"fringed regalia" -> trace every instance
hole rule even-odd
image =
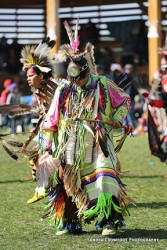
[[[154,120],[148,104],[148,138],[150,150],[152,154],[153,155],[157,156],[161,161],[167,163],[167,110],[167,65],[163,63],[161,65],[161,69],[159,72],[159,77],[158,79],[154,79],[152,86],[152,91],[154,96],[153,100],[149,95],[149,102],[150,106],[154,107],[156,111],[159,109],[159,113],[161,113],[161,116],[157,114],[158,120],[159,120],[159,124],[160,132],[156,125]],[[167,37],[166,35],[165,42],[163,48],[159,48],[158,51],[159,53],[166,62],[167,58]]]
[[[160,109],[161,112],[164,112],[162,117],[164,126],[162,126],[162,130],[160,134],[154,120],[150,111],[150,107],[148,105],[148,135],[149,145],[152,155],[154,155],[158,157],[162,162],[166,162],[167,163],[167,117],[167,76],[165,73],[159,80],[156,87],[156,99],[151,100],[151,103],[150,103],[152,107]],[[159,120],[160,126],[162,122],[159,118]]]
[[[122,215],[125,212],[129,199],[125,191],[125,187],[122,183],[119,177],[120,169],[120,165],[114,150],[112,135],[112,127],[106,124],[98,122],[88,122],[92,119],[104,121],[104,122],[116,120],[122,123],[130,107],[130,98],[123,90],[119,88],[111,81],[105,77],[90,74],[89,79],[85,85],[81,88],[69,83],[63,84],[57,88],[52,104],[46,118],[45,129],[49,129],[54,130],[57,135],[57,145],[53,157],[61,160],[61,165],[63,168],[63,182],[66,193],[76,205],[78,210],[78,216],[87,220],[91,220],[100,215],[106,216],[106,218],[114,216],[115,211]],[[50,211],[55,210],[55,219],[60,222],[60,217],[57,217],[56,207],[60,198],[61,197],[55,196],[57,185],[51,189]],[[61,215],[63,216],[62,207],[61,205]],[[61,201],[64,203],[62,196]]]

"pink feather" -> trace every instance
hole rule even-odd
[[[75,41],[71,44],[71,48],[75,51],[77,51],[78,47],[80,43],[79,38],[79,36],[78,36]]]

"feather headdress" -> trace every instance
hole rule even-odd
[[[91,73],[96,73],[96,68],[94,54],[94,46],[89,42],[87,43],[83,52],[79,51],[79,49],[78,48],[80,43],[78,33],[79,18],[77,19],[74,35],[71,28],[67,21],[64,22],[64,26],[66,30],[67,34],[69,38],[70,44],[65,44],[61,45],[58,51],[55,55],[55,60],[57,63],[61,62],[65,62],[69,57],[72,61],[76,61],[79,58],[85,58],[88,64]]]
[[[54,40],[50,40],[50,38],[49,37],[45,37],[38,46],[30,46],[28,45],[23,48],[21,52],[21,58],[20,60],[23,65],[23,70],[25,70],[29,69],[32,65],[36,65],[41,71],[47,73],[52,70],[53,74],[55,70],[54,67],[54,62],[50,56],[48,54],[50,50],[54,47],[56,43]]]
[[[166,35],[164,47],[163,48],[159,48],[158,51],[158,52],[161,56],[165,56],[166,58],[167,54],[167,35]]]

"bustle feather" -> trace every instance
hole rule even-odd
[[[46,80],[43,82],[41,82],[42,87],[40,88],[38,88],[38,92],[36,92],[36,95],[40,97],[40,99],[41,97],[43,101],[43,105],[47,111],[50,106],[52,102],[57,86],[56,82],[54,82],[51,80]]]
[[[40,97],[43,101],[43,106],[46,102],[46,104],[50,105],[52,101],[51,97],[50,99],[49,96],[45,95],[42,93],[36,93],[36,95]]]
[[[6,142],[4,141],[6,140],[0,140],[0,142],[4,149],[13,159],[17,160],[18,158],[18,157],[15,151],[9,148]]]
[[[106,140],[105,141],[102,135],[100,130],[97,130],[96,135],[96,143],[99,143],[101,149],[103,153],[106,158],[109,156],[109,152],[107,147]]]
[[[5,140],[6,143],[14,147],[23,147],[23,143],[18,141],[12,140]]]
[[[123,89],[124,90],[128,90],[126,89],[130,86],[134,79],[133,77],[129,76],[125,73],[121,73],[117,80],[115,82],[117,86],[118,84],[118,87]]]
[[[1,105],[0,108],[0,114],[7,115],[11,116],[9,117],[14,117],[16,116],[28,114],[35,113],[39,113],[39,107],[34,105],[23,104],[17,105],[12,105],[8,104],[10,105]]]
[[[51,80],[46,80],[43,82],[41,82],[42,88],[39,88],[39,90],[42,89],[47,92],[48,91],[51,95],[52,93],[52,99],[57,88],[57,84],[55,80],[55,82]]]

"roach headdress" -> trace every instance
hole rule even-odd
[[[54,40],[50,40],[50,38],[49,37],[45,37],[38,46],[30,46],[28,45],[23,48],[21,52],[21,56],[20,60],[23,65],[23,70],[27,70],[33,65],[37,66],[40,70],[42,72],[47,73],[51,71],[52,71],[53,74],[55,70],[54,67],[54,62],[52,59],[48,54],[50,50],[54,47],[56,43]]]
[[[56,43],[55,40],[50,40],[50,37],[45,37],[38,46],[26,46],[22,49],[21,53],[21,57],[20,61],[22,62],[23,66],[23,70],[27,70],[33,66],[36,66],[41,72],[49,75],[50,74],[49,78],[42,81],[41,82],[41,86],[36,94],[37,95],[42,99],[43,99],[43,106],[47,109],[48,109],[50,105],[54,95],[54,93],[57,87],[58,82],[52,78],[52,80],[48,79],[55,73],[56,67],[55,62],[49,54],[50,50],[54,47]]]
[[[79,18],[78,17],[76,24],[74,33],[73,35],[72,29],[66,20],[64,23],[64,26],[66,30],[67,34],[69,38],[70,44],[65,44],[61,45],[58,51],[55,56],[55,60],[57,63],[62,62],[66,62],[67,58],[70,58],[72,62],[73,61],[77,61],[80,59],[85,58],[87,62],[89,69],[90,67],[90,72],[94,74],[96,73],[96,68],[94,54],[94,46],[89,42],[87,43],[83,52],[79,51],[79,49],[78,48],[80,43],[78,33]]]

